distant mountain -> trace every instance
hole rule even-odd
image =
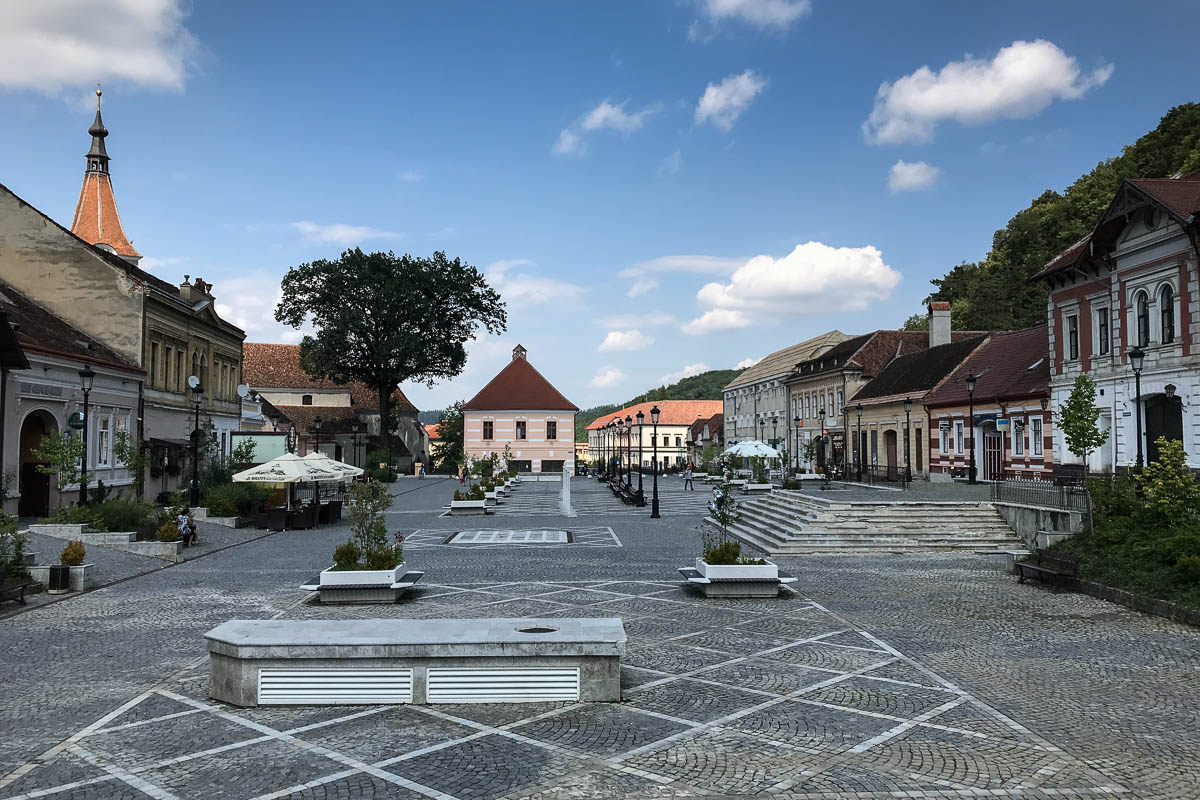
[[[723,400],[722,389],[744,371],[737,369],[729,370],[712,370],[685,378],[673,384],[652,389],[625,402],[618,405],[602,405],[580,411],[576,418],[576,442],[587,442],[586,429],[595,419],[624,407],[638,403],[662,400]]]
[[[423,410],[418,412],[418,420],[422,425],[437,424],[440,420],[443,414],[445,413],[443,409],[437,409],[435,410]]]

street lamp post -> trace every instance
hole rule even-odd
[[[760,416],[757,421],[759,430],[759,441],[762,441],[765,437],[765,424],[766,422],[765,417]]]
[[[193,394],[194,412],[194,426],[192,434],[192,474],[190,492],[190,504],[193,508],[198,506],[200,501],[200,491],[198,473],[199,445],[201,433],[199,427],[199,416],[203,393],[203,389],[198,379],[193,376],[194,380],[190,379],[191,389]]]
[[[660,416],[660,410],[656,404],[650,411],[652,424],[653,436],[652,442],[653,448],[654,467],[652,475],[652,511],[650,519],[660,519],[659,508],[659,500],[657,476],[659,467],[657,455],[657,426]]]
[[[358,457],[357,453],[358,447],[358,435],[360,430],[361,424],[359,420],[356,419],[350,423],[353,438],[352,443],[353,452],[352,455],[352,462],[354,466],[358,466]]]
[[[313,423],[313,428],[315,441],[314,452],[319,453],[320,441],[320,435],[322,424],[322,420],[320,416],[315,416]]]
[[[974,423],[973,402],[973,395],[977,380],[977,377],[972,373],[966,377],[965,382],[968,393],[969,405],[969,417],[968,421],[969,429],[969,445],[970,449],[968,479],[969,484],[975,484],[977,475],[976,468]]]
[[[777,416],[773,415],[771,419],[773,433],[772,438],[771,446],[774,447],[776,446],[777,438],[777,430],[778,420]]]
[[[1141,398],[1140,377],[1144,364],[1145,353],[1136,345],[1128,354],[1135,378],[1135,408],[1136,430],[1136,459],[1135,466],[1136,470],[1141,471],[1143,463],[1142,402]]]
[[[296,445],[295,438],[295,428],[294,424],[289,424],[289,428],[287,434],[287,449],[289,453],[294,453]]]
[[[903,404],[906,416],[906,425],[904,435],[905,459],[905,486],[911,481],[911,458],[910,454],[911,448],[910,442],[912,397],[904,399]]]
[[[614,447],[615,441],[616,423],[610,420],[607,427],[608,431],[608,460],[606,463],[606,475],[611,482],[615,468],[615,452]]]
[[[619,487],[623,482],[622,468],[624,459],[624,446],[623,442],[624,434],[624,420],[618,416],[616,423],[616,441],[617,452],[616,475]]]
[[[631,416],[627,415],[624,420],[626,436],[626,485],[632,492],[632,426],[633,420]]]
[[[861,425],[863,410],[862,403],[856,405],[857,422],[856,441],[856,449],[858,454],[857,463],[857,479],[860,483],[862,480],[863,464],[865,459],[865,454],[863,444]]]
[[[90,365],[86,365],[78,372],[81,382],[83,394],[83,426],[81,430],[81,436],[83,444],[79,504],[84,506],[88,505],[87,489],[88,485],[88,431],[90,423],[89,400],[90,394],[96,373]]]
[[[798,414],[792,419],[795,427],[795,454],[794,459],[796,471],[798,473],[800,469],[800,427],[801,419]]]
[[[637,426],[639,435],[638,448],[639,483],[637,492],[640,506],[644,506],[643,477],[644,468],[643,447],[643,428],[645,416],[643,412],[639,410],[636,415]]]

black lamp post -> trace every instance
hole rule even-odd
[[[906,416],[906,425],[904,435],[905,459],[905,484],[911,482],[911,462],[910,451],[911,411],[913,403],[912,398],[910,397],[904,399],[903,404]]]
[[[624,420],[618,416],[616,423],[616,436],[615,441],[617,454],[615,467],[618,486],[623,483],[623,476],[624,446],[623,442],[624,428]]]
[[[759,437],[759,441],[763,440],[765,436],[765,417],[760,416],[757,421],[760,435]]]
[[[970,484],[975,484],[977,475],[976,467],[974,431],[973,396],[977,378],[974,374],[969,374],[965,380],[966,387],[968,392],[969,406],[969,445],[970,449],[968,479]]]
[[[85,365],[78,373],[81,383],[83,394],[83,426],[81,430],[81,436],[83,444],[79,504],[84,506],[88,505],[87,489],[88,485],[88,432],[90,424],[89,405],[89,398],[96,373],[89,365]]]
[[[632,491],[632,424],[633,420],[631,416],[627,415],[624,420],[624,424],[626,436],[626,476],[627,474],[626,483],[627,487]]]
[[[771,447],[775,447],[777,440],[777,430],[778,420],[777,416],[773,415],[771,419],[772,427],[773,434],[771,443]]]
[[[353,440],[352,446],[353,450],[352,457],[352,463],[356,466],[358,466],[357,462],[358,458],[357,454],[358,442],[358,435],[360,430],[361,424],[359,420],[356,419],[350,423]]]
[[[861,423],[863,411],[863,407],[861,403],[856,405],[857,423],[856,440],[856,449],[858,453],[857,466],[857,479],[860,483],[862,479],[863,464],[865,459],[865,450],[862,436]]]
[[[650,411],[652,424],[653,436],[652,442],[653,448],[654,467],[652,475],[653,484],[652,487],[652,512],[650,518],[655,519],[660,518],[659,509],[659,501],[657,477],[659,467],[657,455],[657,426],[660,416],[660,410],[656,404]]]
[[[1143,466],[1142,405],[1140,383],[1140,377],[1144,364],[1145,352],[1136,346],[1127,353],[1135,376],[1135,408],[1136,430],[1136,458],[1135,467],[1139,472]]]
[[[606,474],[611,481],[615,470],[615,458],[614,451],[616,423],[610,420],[607,427],[608,431],[608,459],[606,469]]]
[[[194,409],[194,426],[192,434],[192,474],[190,492],[190,504],[193,508],[198,506],[200,501],[200,491],[198,475],[199,446],[201,434],[199,427],[199,416],[203,393],[203,388],[197,378],[192,386]]]
[[[795,430],[795,444],[796,446],[794,459],[796,471],[799,472],[800,466],[800,427],[801,419],[798,414],[793,419]]]
[[[322,420],[320,416],[315,416],[313,423],[313,427],[315,442],[314,451],[319,453],[320,441],[320,435],[322,424]]]
[[[296,445],[296,440],[295,442],[296,434],[294,424],[289,424],[289,427],[287,435],[287,449],[289,453],[294,453]]]
[[[637,426],[639,435],[638,450],[639,480],[638,491],[639,502],[644,505],[643,480],[644,465],[643,452],[643,427],[645,416],[643,412],[639,410],[636,415]]]

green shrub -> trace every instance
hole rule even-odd
[[[28,540],[27,535],[18,530],[17,519],[5,513],[0,510],[0,567],[4,573],[11,577],[20,578],[28,577],[29,573],[24,556],[24,550]]]
[[[388,570],[393,569],[403,563],[403,555],[399,545],[393,545],[374,549],[364,553],[364,559],[367,569],[376,570]]]
[[[1182,442],[1159,437],[1155,443],[1158,450],[1158,458],[1153,462],[1149,463],[1137,477],[1137,482],[1145,498],[1145,505],[1169,525],[1174,526],[1196,519],[1200,510],[1200,487],[1188,466]]]
[[[155,538],[161,542],[172,542],[176,541],[180,538],[177,524],[173,521],[168,521],[159,525],[155,532]]]
[[[91,525],[98,530],[120,532],[135,531],[149,519],[151,514],[151,506],[132,498],[120,497],[106,500],[90,507]]]
[[[1185,577],[1190,581],[1194,583],[1200,583],[1200,555],[1188,555],[1184,554],[1179,556],[1177,560],[1177,565],[1182,571]]]
[[[347,541],[335,548],[334,555],[334,565],[333,569],[339,571],[357,570],[362,555],[358,546],[353,541]]]
[[[364,469],[366,477],[374,481],[386,483],[392,483],[398,478],[395,470],[391,468],[387,451],[383,449],[376,449],[367,453]],[[388,465],[383,468],[378,467],[382,463]]]
[[[60,557],[60,563],[69,566],[78,566],[83,564],[86,556],[86,550],[82,541],[76,540],[68,542],[61,552]]]
[[[704,555],[704,561],[711,565],[731,565],[739,563],[740,555],[740,542],[732,540],[727,540],[706,548]]]
[[[270,497],[270,490],[258,484],[250,483],[226,483],[208,487],[203,490],[201,496],[201,505],[209,510],[210,516],[227,517],[248,517],[255,513]]]

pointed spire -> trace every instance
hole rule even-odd
[[[104,141],[108,134],[101,117],[100,106],[101,89],[97,85],[97,110],[94,122],[88,132],[92,137],[92,146],[87,156],[85,175],[71,228],[71,232],[88,242],[118,255],[136,265],[141,257],[124,232],[117,209],[108,168],[109,159]]]
[[[102,121],[100,105],[102,92],[98,82],[96,91],[97,103],[97,108],[94,122],[87,132],[93,137],[91,148],[86,156],[87,157],[87,171],[107,172],[109,157],[106,151],[104,140],[108,133]]]

